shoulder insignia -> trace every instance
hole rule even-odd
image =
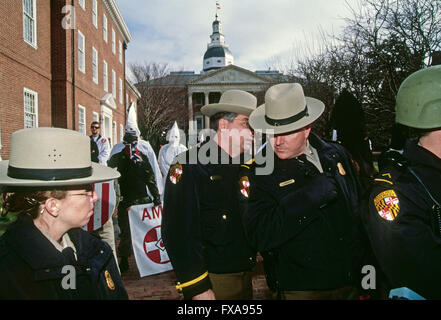
[[[400,210],[399,205],[399,201],[397,196],[394,190],[387,190],[377,195],[374,199],[374,204],[376,209],[378,213],[384,220],[393,221],[397,216]]]
[[[280,183],[279,186],[282,188],[295,183],[295,180],[293,179],[291,179]]]
[[[106,281],[106,282],[109,289],[109,290],[113,291],[115,290],[115,286],[110,274],[111,273],[107,270],[105,270],[105,275],[104,273]]]
[[[241,193],[244,197],[248,198],[250,194],[250,184],[249,179],[247,176],[243,176],[239,181],[239,188]]]
[[[180,183],[179,182],[183,173],[183,169],[181,164],[175,164],[170,168],[169,175],[170,181],[174,184]]]
[[[378,182],[383,182],[387,183],[391,185],[395,184],[391,181],[389,180],[392,180],[392,177],[390,173],[385,173],[383,174],[382,174],[376,178],[374,180]]]
[[[346,174],[346,172],[342,164],[343,163],[338,162],[337,165],[338,170],[341,176],[345,176]]]
[[[254,163],[255,159],[253,158],[251,159],[244,164],[247,165],[248,165],[248,166]]]
[[[105,143],[107,141],[106,138],[102,138],[101,141],[103,143]]]

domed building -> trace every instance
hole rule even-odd
[[[225,41],[225,38],[222,32],[222,24],[218,19],[218,15],[216,12],[215,20],[212,25],[213,31],[210,37],[212,41],[207,45],[207,50],[204,55],[203,60],[203,71],[205,72],[216,69],[219,69],[226,66],[234,64],[234,58],[228,46]]]

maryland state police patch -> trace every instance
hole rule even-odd
[[[174,165],[170,168],[169,175],[170,180],[173,184],[177,184],[180,181],[183,171],[182,165],[178,164],[177,164],[175,165]]]
[[[249,180],[247,176],[243,176],[239,181],[239,188],[241,193],[244,197],[248,198],[250,194],[250,184]]]
[[[377,195],[374,199],[374,204],[377,211],[380,216],[384,219],[389,221],[393,221],[397,216],[400,210],[399,205],[399,201],[397,196],[394,190],[387,190]]]

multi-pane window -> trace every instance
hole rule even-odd
[[[99,122],[99,114],[97,112],[93,112],[93,121]]]
[[[97,0],[93,0],[92,3],[92,20],[93,24],[97,29],[98,27],[98,15]]]
[[[115,31],[112,27],[112,53],[115,54],[116,54],[116,36]]]
[[[107,62],[105,61],[103,61],[103,74],[104,90],[106,92],[108,92],[108,71]]]
[[[117,125],[116,121],[113,121],[112,126],[112,145],[115,145],[117,140]]]
[[[124,136],[124,128],[122,124],[120,124],[120,140],[122,140]]]
[[[123,83],[121,78],[119,78],[119,100],[120,104],[123,104]]]
[[[92,72],[93,80],[97,85],[98,83],[98,52],[93,46],[92,51]]]
[[[108,36],[107,23],[107,18],[105,14],[103,14],[103,38],[106,43],[107,43]]]
[[[86,110],[84,106],[79,105],[78,110],[78,131],[81,133],[86,134]]]
[[[123,42],[119,41],[119,61],[122,65],[123,58],[122,60],[123,54],[123,48],[122,43]]]
[[[24,41],[31,45],[35,47],[37,45],[37,41],[36,26],[37,22],[36,17],[36,0],[23,0],[23,31]]]
[[[85,38],[83,34],[78,30],[78,67],[81,72],[85,73]]]
[[[38,94],[35,92],[25,88],[24,91],[24,128],[34,128],[38,127]]]
[[[112,94],[114,99],[116,99],[116,74],[114,70],[112,70]]]

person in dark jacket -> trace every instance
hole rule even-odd
[[[268,175],[259,175],[253,170],[249,171],[249,195],[242,197],[247,203],[243,217],[247,237],[263,256],[265,273],[268,285],[278,299],[348,299],[356,293],[357,282],[361,273],[361,265],[364,251],[360,233],[361,227],[358,216],[359,184],[353,165],[344,148],[337,143],[326,142],[311,132],[311,124],[323,113],[325,106],[321,101],[304,96],[301,85],[288,83],[273,86],[266,92],[265,103],[250,115],[250,125],[255,131],[271,132],[267,152],[274,152],[276,156],[274,160],[274,171]]]
[[[2,216],[12,212],[18,219],[10,225],[0,239],[0,299],[65,299],[69,300],[86,299],[128,299],[115,259],[109,246],[80,228],[87,224],[92,214],[97,195],[93,190],[92,183],[115,179],[120,175],[114,170],[91,162],[89,138],[70,130],[51,128],[23,129],[12,134],[10,160],[0,162],[0,185],[2,189]],[[33,157],[26,157],[24,151]]]
[[[199,146],[179,155],[171,166],[165,188],[164,208],[162,222],[162,238],[179,282],[177,289],[183,293],[185,299],[210,300],[252,299],[252,270],[256,261],[256,251],[246,240],[240,215],[239,198],[240,160],[244,161],[244,151],[249,150],[253,135],[248,126],[248,115],[256,108],[257,100],[252,94],[239,90],[229,90],[222,95],[219,103],[204,106],[201,111],[205,115],[210,117],[210,124],[215,133],[213,137]]]
[[[415,297],[429,299],[441,299],[441,274],[439,270],[441,263],[441,101],[441,65],[417,71],[404,80],[398,91],[396,105],[396,123],[418,130],[419,139],[408,139],[404,147],[403,154],[398,153],[385,164],[376,178],[371,189],[369,198],[364,202],[363,220],[379,265],[386,278],[386,285],[387,290],[397,289],[399,298],[413,299]]]

